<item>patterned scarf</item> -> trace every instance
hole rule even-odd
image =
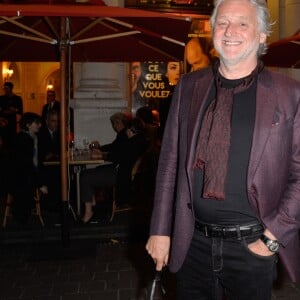
[[[218,71],[219,66],[219,62],[218,60],[214,66],[214,70],[217,92],[216,97],[208,107],[203,118],[197,146],[195,167],[204,171],[204,179],[203,198],[211,198],[221,200],[225,200],[225,186],[228,164],[231,135],[231,120],[233,101],[235,95],[249,88],[253,83],[257,77],[257,75],[263,68],[262,62],[259,62],[254,71],[248,76],[242,79],[237,86],[229,88],[224,87],[222,81],[221,76]]]

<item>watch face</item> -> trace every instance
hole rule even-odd
[[[269,250],[273,252],[277,252],[279,248],[279,243],[276,241],[268,240],[267,247],[268,245]]]
[[[264,234],[263,236],[262,234],[261,239],[265,244],[271,252],[278,252],[280,245],[278,241],[276,240],[272,240],[267,237]]]

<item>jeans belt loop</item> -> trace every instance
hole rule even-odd
[[[208,237],[209,236],[208,233],[208,228],[205,224],[204,226],[205,236]]]
[[[226,237],[226,229],[224,228],[222,228],[222,231],[223,237]]]

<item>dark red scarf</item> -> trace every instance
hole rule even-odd
[[[224,88],[219,70],[219,62],[218,60],[214,66],[215,79],[217,92],[216,97],[208,107],[203,118],[197,146],[195,168],[203,169],[204,175],[204,179],[203,198],[212,198],[221,200],[225,200],[225,186],[228,164],[231,133],[231,118],[234,95],[246,90],[252,85],[256,78],[258,73],[263,69],[263,65],[260,61],[254,71],[248,76],[242,79],[240,83],[236,86],[231,88]]]

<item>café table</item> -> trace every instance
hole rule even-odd
[[[70,155],[68,162],[68,165],[73,167],[73,171],[76,176],[76,189],[77,211],[77,216],[80,216],[81,212],[80,190],[80,175],[82,171],[82,170],[86,169],[87,166],[102,166],[112,164],[112,162],[110,161],[106,161],[102,159],[97,159],[91,158],[90,152],[88,151],[83,151],[74,155]],[[60,161],[47,161],[43,162],[44,166],[49,166],[60,165]]]

